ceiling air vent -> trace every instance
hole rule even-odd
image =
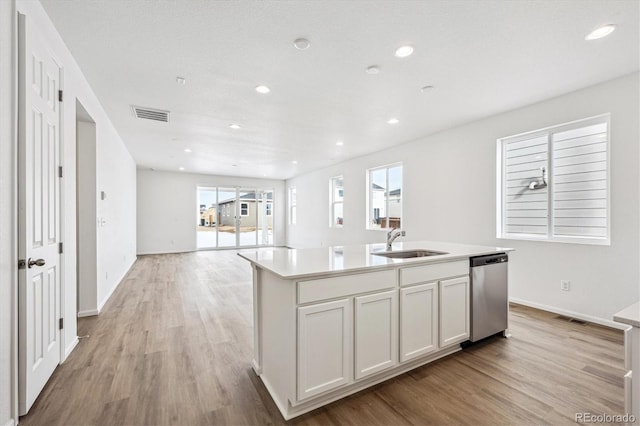
[[[136,106],[132,106],[132,109],[136,118],[140,119],[144,119],[163,122],[169,122],[169,111],[161,110],[150,108]]]

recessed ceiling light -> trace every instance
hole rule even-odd
[[[366,73],[372,75],[378,74],[380,72],[380,68],[376,65],[373,65],[366,68]]]
[[[237,167],[237,164],[233,164],[230,166],[234,167]]]
[[[176,83],[181,85],[185,85],[186,83],[186,79],[182,77],[178,77],[180,76],[176,77]]]
[[[395,54],[396,57],[403,58],[410,56],[414,51],[413,47],[409,45],[405,45],[400,47],[396,49]]]
[[[308,49],[310,46],[310,41],[304,38],[299,38],[295,40],[294,41],[294,45],[297,49],[302,50]]]
[[[585,40],[594,40],[599,39],[605,37],[610,34],[615,30],[616,26],[613,24],[608,24],[598,28],[590,33],[585,37]]]
[[[392,125],[400,123],[398,122],[400,121],[396,118],[390,118],[387,122],[388,124],[392,124]]]
[[[229,125],[230,128],[236,130],[240,129],[242,127],[238,124],[234,123]]]
[[[184,170],[184,167],[179,167],[179,170],[182,171]]]
[[[342,141],[337,141],[336,144],[336,146],[343,146],[344,144],[344,142]]]
[[[264,85],[258,85],[260,86],[256,86],[255,89],[258,93],[264,94],[268,94],[270,92],[270,88]]]
[[[421,88],[421,92],[425,92],[429,91],[435,87],[431,85],[426,85],[428,86],[424,86]]]
[[[192,151],[191,149],[187,148],[183,150],[185,151],[183,152],[187,153],[191,153]]]
[[[292,163],[293,164],[298,164],[298,161],[297,160],[293,160]]]

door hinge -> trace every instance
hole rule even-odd
[[[64,320],[65,319],[61,318],[59,320],[59,328],[61,331],[64,327]]]
[[[58,252],[59,254],[63,254],[63,242],[59,242],[58,245]]]
[[[18,269],[26,269],[26,260],[24,259],[20,259],[18,262]]]
[[[61,178],[63,177],[63,168],[64,167],[60,166],[58,168],[58,177]]]
[[[63,102],[63,92],[64,91],[60,90],[58,92],[58,98],[59,102]]]

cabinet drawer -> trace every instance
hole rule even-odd
[[[397,274],[396,270],[385,270],[383,271],[366,273],[343,276],[324,278],[315,280],[304,281],[298,282],[298,304],[306,303],[340,297],[392,288],[396,286],[397,278]]]
[[[420,266],[410,267],[400,269],[400,282],[401,286],[404,286],[432,281],[469,274],[469,261],[465,259],[457,261],[438,263]]]

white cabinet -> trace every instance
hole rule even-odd
[[[355,380],[360,379],[397,365],[398,353],[398,329],[397,320],[398,316],[397,301],[397,290],[392,290],[375,294],[355,297]]]
[[[469,277],[466,276],[457,278],[439,281],[439,343],[441,348],[451,345],[456,344],[468,339],[469,335]]]
[[[438,282],[434,282],[400,289],[400,362],[404,362],[435,351],[438,347]]]
[[[353,338],[351,333],[353,322],[353,316],[351,298],[334,301],[297,308],[298,318],[298,334],[297,338],[298,350],[297,399],[302,400],[352,382],[352,346]]]

